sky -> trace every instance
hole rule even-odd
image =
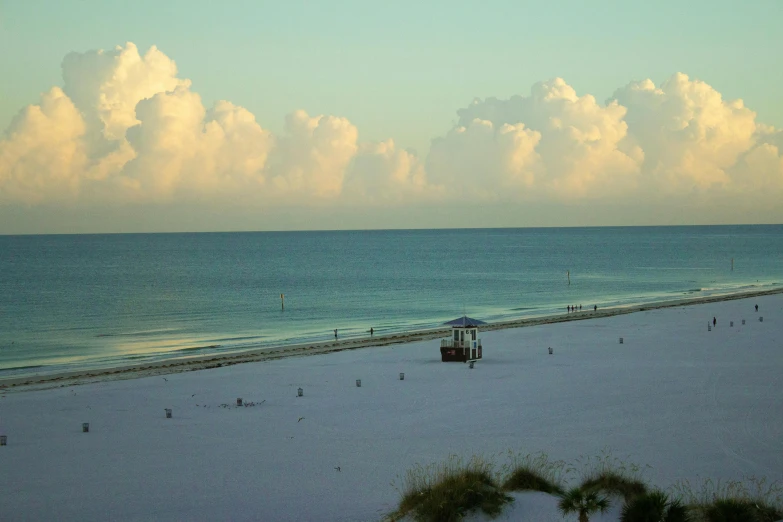
[[[687,2],[433,2],[285,1],[164,2],[0,0],[0,234],[175,231],[779,223],[783,221],[783,94],[783,3],[778,0]]]

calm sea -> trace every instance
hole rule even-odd
[[[773,287],[783,282],[783,226],[739,226],[299,232],[21,236],[0,236],[0,376],[98,367],[333,338],[333,329],[338,329],[341,338],[367,335],[370,326],[379,334],[433,327],[463,314],[491,321],[565,312],[567,304],[608,307]],[[280,293],[285,294],[285,311],[281,310]]]

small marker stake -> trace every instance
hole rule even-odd
[[[303,390],[302,388],[298,388],[297,392],[298,396],[298,397],[302,397],[303,395]]]
[[[172,418],[172,409],[168,408],[165,409],[165,414],[166,418]]]
[[[402,371],[399,375],[399,380],[404,380],[404,375],[405,375]]]
[[[89,423],[83,423],[82,425],[82,429],[84,433],[85,433],[89,432]]]
[[[548,349],[548,352],[550,355],[553,354],[553,350],[550,346]]]
[[[357,387],[361,387],[361,379],[357,379],[356,381],[356,385]]]
[[[624,340],[623,337],[620,337],[619,340],[619,344],[624,344]]]

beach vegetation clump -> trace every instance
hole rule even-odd
[[[645,494],[648,488],[641,478],[643,469],[636,464],[628,463],[614,456],[608,450],[604,450],[596,457],[589,457],[585,459],[578,459],[578,463],[582,468],[582,481],[579,487],[585,490],[601,492],[606,494],[622,496],[626,503],[636,496]]]
[[[716,481],[708,479],[696,486],[686,480],[678,482],[673,488],[685,501],[693,514],[692,520],[696,522],[774,522],[783,519],[783,486],[778,482],[769,482],[763,478],[748,477],[742,480]]]
[[[493,464],[480,457],[474,456],[466,463],[456,455],[451,455],[445,463],[425,465],[418,464],[408,471],[402,480],[400,487],[394,486],[402,494],[398,509],[389,516],[389,520],[398,520],[408,515],[418,522],[447,522],[458,521],[471,512],[480,511],[492,517],[498,515],[505,504],[513,499],[503,492],[493,471]]]
[[[558,504],[558,508],[564,516],[573,513],[577,513],[579,522],[589,522],[589,517],[596,512],[604,512],[610,507],[610,500],[595,490],[587,490],[577,487],[569,490],[561,495]]]
[[[620,522],[689,522],[691,519],[688,509],[679,499],[673,499],[667,494],[659,490],[655,490],[636,496],[624,504],[621,513]]]
[[[565,493],[564,482],[564,477],[567,473],[565,461],[552,461],[545,453],[535,454],[510,454],[509,464],[503,468],[503,474],[506,478],[503,484],[503,489],[507,491],[536,491],[558,495]]]

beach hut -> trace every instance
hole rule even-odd
[[[481,340],[478,336],[478,326],[487,324],[485,322],[465,316],[453,320],[445,323],[444,324],[452,327],[450,337],[446,339],[442,339],[440,349],[442,362],[465,362],[478,360],[482,358],[482,347]]]

